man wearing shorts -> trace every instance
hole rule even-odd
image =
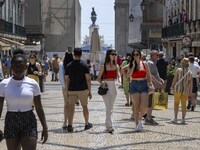
[[[69,103],[72,104],[73,107],[69,113],[68,123],[68,127],[67,128],[68,132],[72,132],[73,131],[73,127],[72,126],[74,114],[75,104],[78,99],[80,100],[83,109],[83,113],[85,121],[85,130],[92,128],[92,124],[88,122],[89,118],[89,113],[87,105],[88,103],[88,96],[91,100],[92,97],[91,92],[91,79],[87,65],[81,60],[82,52],[81,48],[75,48],[73,54],[74,56],[74,60],[66,66],[65,71],[66,88],[66,92],[69,97]]]
[[[153,83],[155,90],[156,91],[163,88],[163,85],[164,81],[160,78],[159,73],[157,68],[156,63],[158,59],[158,51],[156,50],[152,50],[150,54],[150,60],[148,60],[148,63],[147,61],[149,67]],[[153,93],[149,94],[148,104],[147,113],[147,117],[145,119],[145,124],[155,125],[159,125],[158,124],[152,117],[153,103],[153,94],[151,94]]]

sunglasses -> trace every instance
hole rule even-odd
[[[137,53],[135,54],[132,55],[134,56],[139,56],[139,54]]]
[[[28,58],[33,58],[34,59],[36,57],[30,57]]]
[[[115,56],[118,54],[111,53],[110,55]]]

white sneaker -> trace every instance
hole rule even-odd
[[[134,114],[131,114],[131,115],[130,119],[133,120],[134,120]]]
[[[139,121],[138,126],[138,127],[141,131],[143,128],[143,122],[141,121]]]
[[[170,119],[170,123],[177,124],[178,120],[175,118],[171,120]]]
[[[65,121],[62,126],[63,129],[66,129],[67,127],[67,123]]]
[[[107,129],[105,130],[109,133],[113,133],[114,132],[114,128],[110,127],[112,128]]]
[[[134,130],[134,132],[141,132],[142,129],[139,127],[139,123]]]

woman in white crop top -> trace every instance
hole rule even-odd
[[[4,79],[0,84],[0,118],[2,113],[4,101],[5,98],[7,105],[7,112],[5,117],[4,136],[6,140],[7,148],[10,150],[17,150],[21,148],[21,146],[23,150],[35,150],[36,148],[38,135],[37,134],[37,124],[35,116],[32,110],[32,105],[33,101],[34,101],[37,114],[41,122],[43,129],[41,135],[42,142],[45,143],[47,140],[48,136],[46,120],[41,102],[40,91],[38,83],[34,80],[30,78],[25,76],[25,73],[27,60],[24,50],[18,49],[13,52],[13,58],[11,62],[11,68],[13,72],[13,76],[7,79]]]

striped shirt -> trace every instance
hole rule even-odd
[[[178,68],[176,71],[176,72],[175,76],[177,77],[176,80],[175,85],[179,82],[179,83],[178,85],[174,87],[174,92],[177,92],[175,93],[179,92],[184,94],[189,95],[190,91],[192,78],[192,74],[190,70],[188,69],[190,68]],[[181,82],[180,82],[178,81],[186,74],[187,72],[187,74]],[[189,70],[189,74],[188,72]]]

